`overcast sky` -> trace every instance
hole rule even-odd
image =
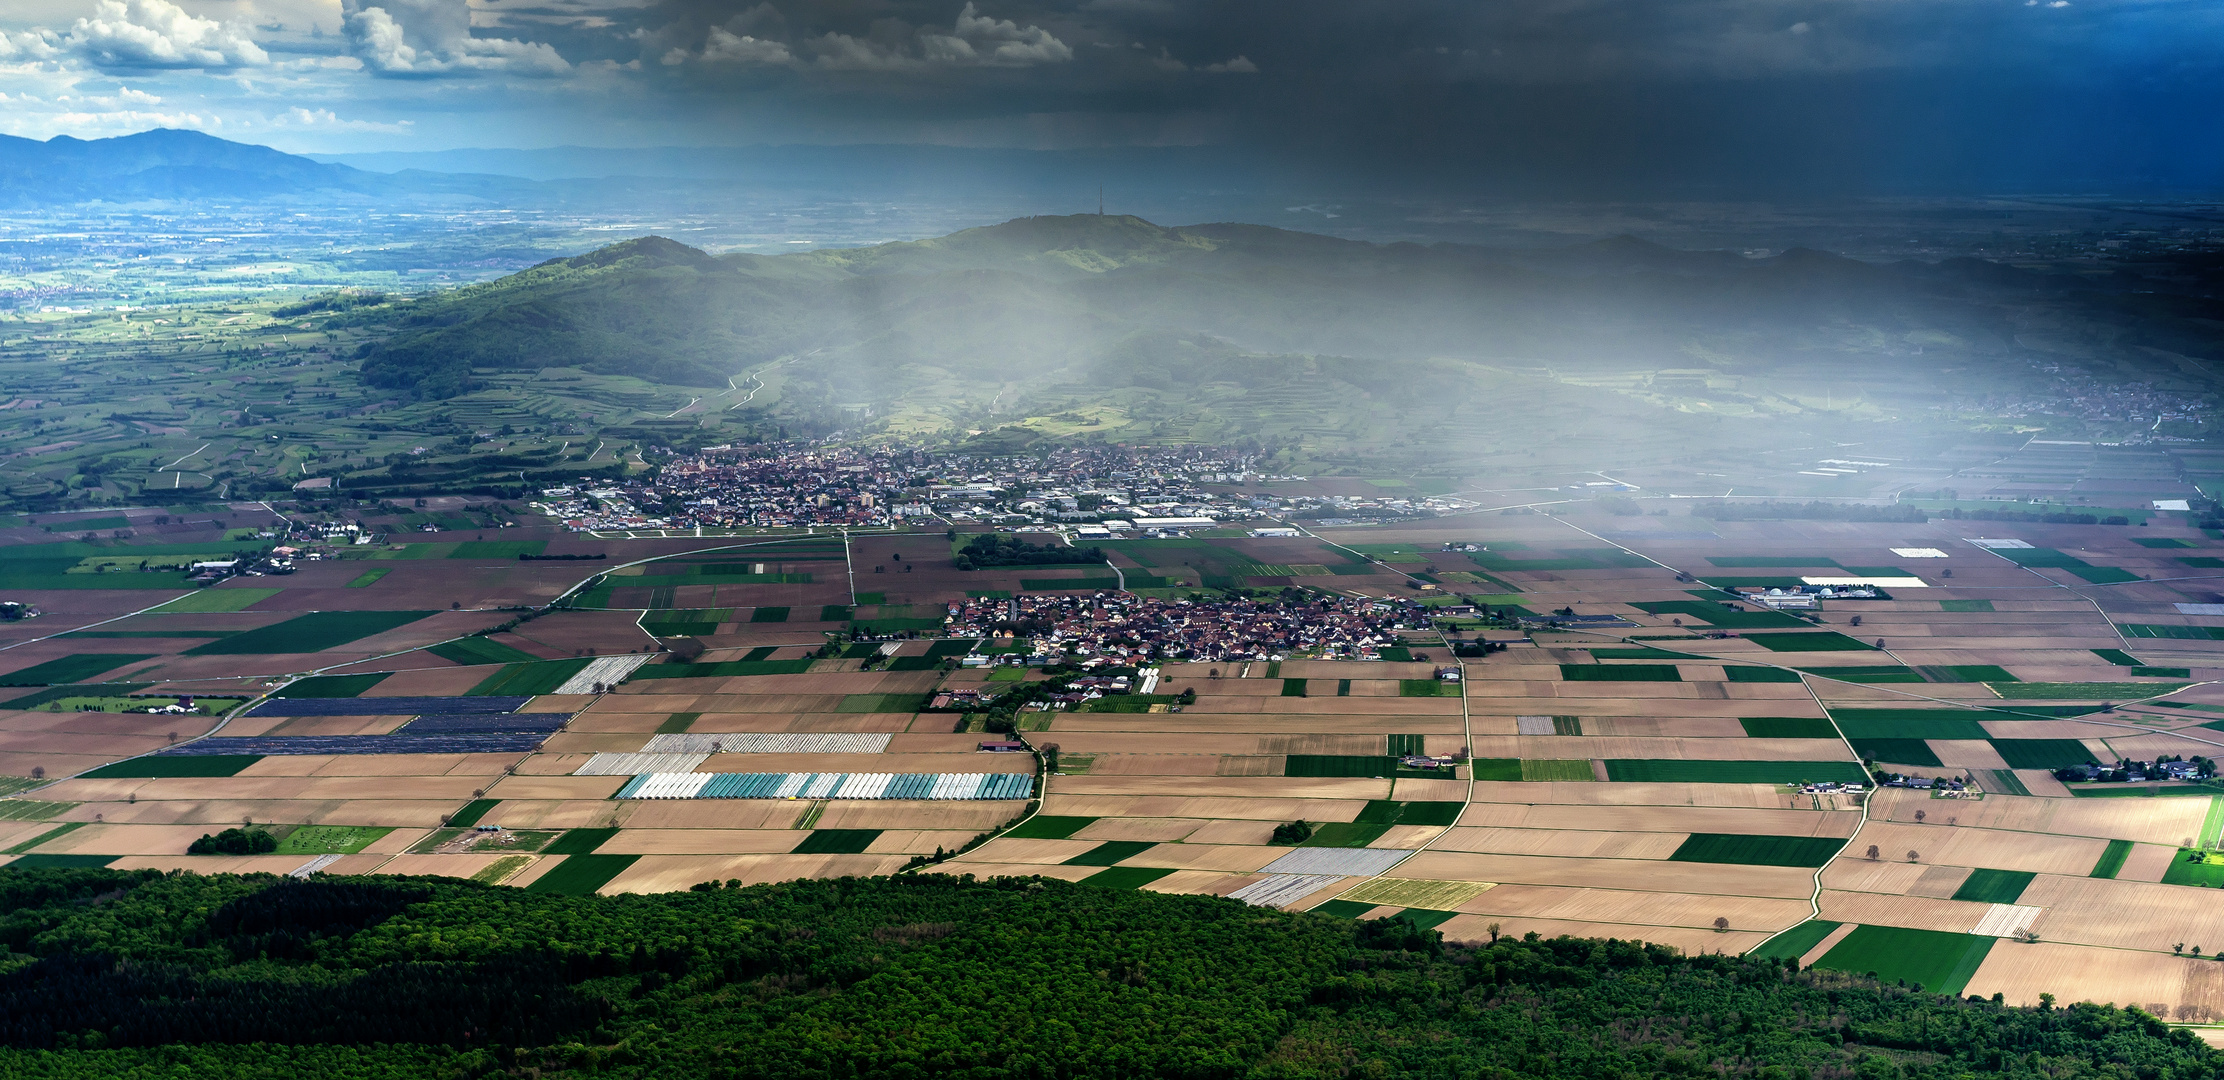
[[[2217,0],[1278,0],[1214,3],[1182,0],[254,0],[6,0],[0,3],[0,129],[15,135],[97,137],[173,125],[302,152],[508,147],[887,142],[1030,148],[1218,145],[1255,160],[1375,172],[1454,187],[1481,176],[1535,185],[1737,185],[1758,176],[1793,185],[1883,190],[2010,186],[2031,190],[2224,185],[2224,3]]]

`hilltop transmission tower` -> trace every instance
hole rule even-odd
[[[1104,201],[1104,190],[1102,185],[1100,185],[1098,217],[1105,216]]]

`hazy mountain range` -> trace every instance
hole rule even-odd
[[[473,391],[476,371],[569,367],[718,390],[743,373],[777,366],[782,417],[827,420],[866,406],[907,430],[951,432],[1061,411],[1096,433],[1137,438],[1287,437],[1376,448],[1430,440],[1471,445],[1557,423],[1593,429],[1617,416],[1666,438],[1693,438],[1729,417],[1751,425],[1837,421],[1922,414],[1954,394],[1991,395],[2032,376],[2034,356],[2017,329],[2040,317],[2110,355],[2120,377],[2188,387],[2203,379],[2181,357],[2223,357],[2213,308],[2197,291],[2153,290],[2154,280],[2035,272],[1973,259],[1879,265],[1799,248],[1769,257],[1672,249],[1625,237],[1548,251],[1510,251],[1460,245],[1374,244],[1238,223],[1166,227],[1132,216],[1029,217],[928,240],[776,256],[709,254],[657,236],[638,238],[486,283],[355,315],[392,329],[362,356],[367,381],[420,396],[446,397]],[[1801,395],[1830,386],[1836,411],[1819,417]],[[1567,393],[1572,384],[1622,391]]]
[[[712,148],[465,150],[303,156],[184,130],[160,129],[94,141],[62,136],[44,142],[0,135],[0,207],[20,208],[184,200],[358,200],[368,198],[468,198],[511,204],[622,202],[643,195],[725,202],[738,195],[929,196],[970,200],[997,198],[1081,209],[1107,187],[1130,204],[1143,197],[1161,206],[1201,197],[1222,208],[1261,199],[1273,204],[1262,166],[1202,148],[1143,148],[1113,151],[1023,151],[917,145],[771,146]]]
[[[536,185],[518,178],[411,171],[388,175],[315,160],[266,147],[229,141],[188,130],[157,129],[125,136],[89,141],[61,135],[44,142],[0,135],[0,208],[29,208],[104,203],[164,202],[189,199],[256,200],[357,198],[426,195],[513,197],[529,193]]]

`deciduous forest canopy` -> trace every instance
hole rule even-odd
[[[656,895],[568,897],[437,879],[242,876],[44,868],[1,872],[0,1073],[41,1077],[394,1076],[1043,1077],[1629,1076],[2212,1077],[2224,1056],[2140,1013],[2101,1005],[2020,1010],[1766,960],[1676,953],[1631,942],[1569,939],[1454,943],[1398,919],[1363,922],[1249,907],[1210,896],[1164,895],[1035,879],[910,878],[814,880]]]

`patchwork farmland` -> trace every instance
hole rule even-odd
[[[2200,764],[2224,744],[2224,625],[2200,568],[2224,543],[2156,517],[2148,526],[1741,521],[1481,514],[1263,538],[1214,535],[1108,545],[1105,564],[956,569],[944,532],[603,540],[528,524],[493,541],[402,537],[280,576],[190,589],[174,573],[104,574],[98,589],[31,575],[8,597],[40,610],[0,632],[0,861],[215,871],[441,874],[561,894],[665,891],[716,881],[904,873],[1038,876],[1419,924],[1461,940],[1527,933],[1639,938],[1691,951],[1757,952],[1952,992],[2135,1002],[2178,1023],[2224,1023],[2224,1001],[2201,959],[2224,949],[2224,916],[2201,890],[2224,886],[2224,791]],[[1035,591],[1084,601],[1122,582],[1165,605],[1246,588],[1260,604],[1337,596],[1341,636],[1190,660],[1093,625],[1087,653],[1045,620],[1000,617],[998,604]],[[1891,581],[1880,596],[1772,611],[1747,590],[1847,575]],[[234,827],[274,834],[267,854],[187,855],[196,839]],[[957,604],[968,632],[944,635]]]

